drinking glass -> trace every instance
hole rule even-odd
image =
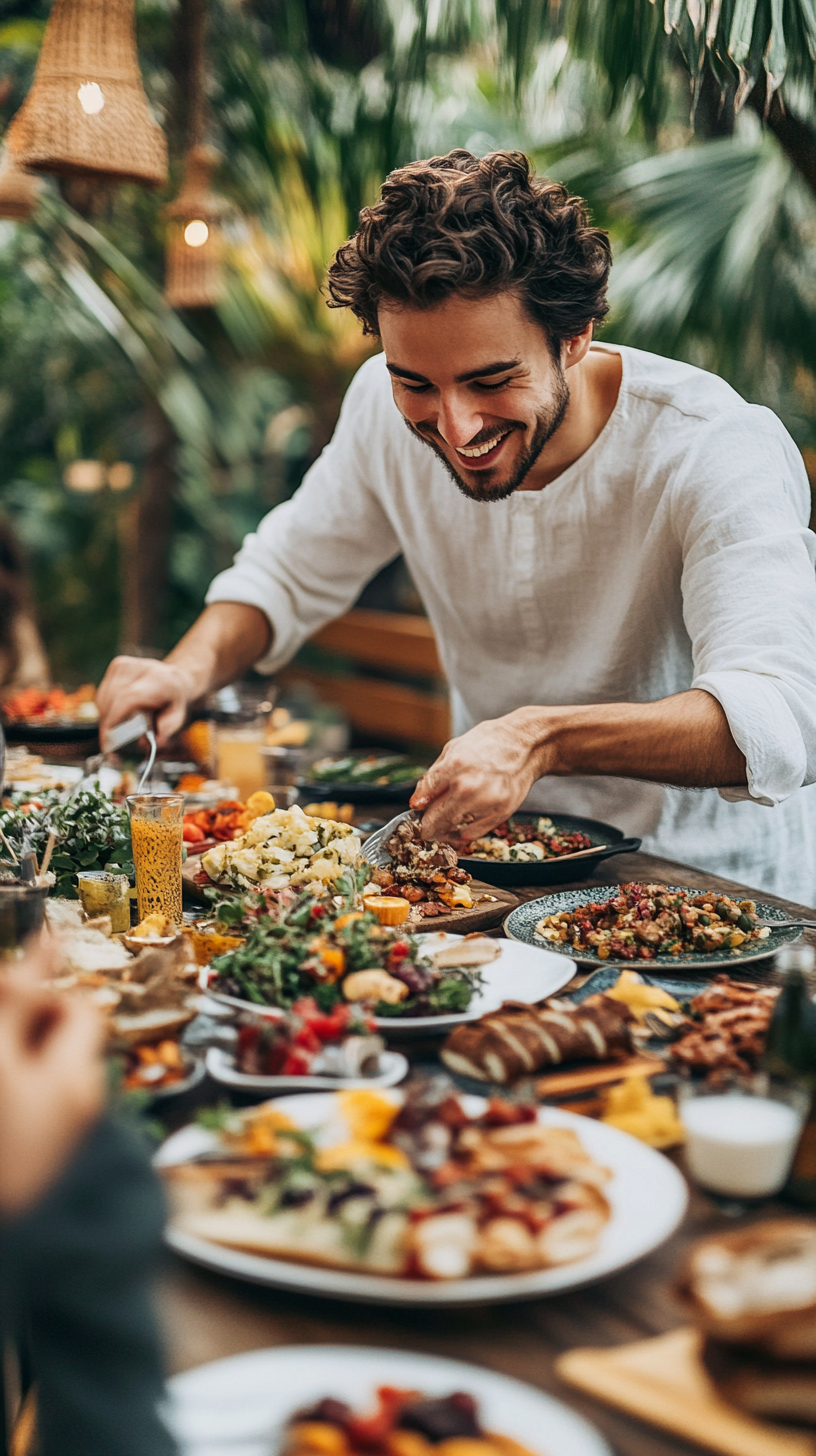
[[[772,1080],[764,1073],[751,1077],[734,1076],[718,1080],[717,1085],[681,1083],[678,1094],[679,1113],[687,1134],[685,1153],[688,1171],[695,1182],[727,1203],[726,1212],[741,1212],[745,1206],[778,1193],[786,1182],[808,1105],[808,1095],[795,1085]]]
[[[182,883],[181,879],[184,794],[137,794],[128,798],[139,914],[140,920],[153,913],[163,914],[177,929],[182,927]]]
[[[250,723],[238,724],[219,724],[216,728],[217,779],[236,787],[239,799],[245,802],[256,791],[266,787],[267,769],[262,750],[264,746],[264,729],[261,719]]]
[[[130,915],[129,880],[128,875],[104,871],[79,871],[77,877],[78,894],[88,919],[102,915],[110,915],[112,933],[126,933],[130,928]]]

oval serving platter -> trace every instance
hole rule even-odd
[[[408,1074],[409,1064],[406,1057],[399,1052],[385,1051],[380,1055],[378,1072],[357,1077],[334,1077],[314,1075],[288,1076],[276,1076],[244,1074],[237,1069],[235,1054],[214,1045],[208,1049],[206,1056],[206,1070],[213,1080],[236,1091],[250,1093],[260,1092],[272,1095],[287,1092],[349,1090],[387,1088],[397,1085]]]
[[[680,956],[660,955],[648,960],[636,958],[630,960],[610,957],[602,961],[594,951],[576,949],[570,942],[554,942],[536,933],[536,925],[545,916],[573,910],[587,903],[601,903],[620,892],[621,885],[593,886],[591,893],[585,890],[572,890],[541,897],[518,906],[508,917],[503,928],[508,938],[561,954],[584,966],[637,970],[644,973],[652,971],[683,976],[698,972],[731,970],[736,973],[741,966],[768,958],[776,953],[782,944],[797,940],[803,934],[799,928],[793,927],[772,931],[767,940],[751,943],[751,948],[737,952],[729,950],[707,954],[694,952]],[[757,899],[755,903],[758,915],[764,920],[786,920],[788,916],[778,907]],[[671,885],[666,889],[696,895],[703,893],[701,888]]]

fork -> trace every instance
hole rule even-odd
[[[367,862],[377,868],[385,868],[390,864],[391,860],[386,848],[387,842],[398,825],[406,820],[419,822],[421,816],[413,810],[402,811],[364,841],[361,847],[361,852]]]
[[[150,775],[155,762],[157,747],[156,737],[151,723],[144,713],[139,713],[113,728],[107,735],[104,751],[86,758],[81,775],[65,803],[70,804],[79,792],[82,786],[90,777],[98,772],[109,755],[143,736],[147,737],[149,748],[148,758],[139,780],[137,792],[141,792]]]
[[[784,919],[780,920],[759,920],[758,923],[759,928],[767,928],[771,930],[776,930],[786,928],[812,928],[816,929],[816,920],[812,919]]]

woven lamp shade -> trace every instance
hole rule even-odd
[[[7,143],[18,164],[30,170],[72,176],[95,176],[159,186],[167,182],[167,145],[163,134],[150,113],[139,70],[134,27],[134,0],[54,0],[31,89],[7,130]]]
[[[211,307],[220,302],[224,292],[222,266],[223,241],[220,226],[225,204],[211,189],[212,174],[219,160],[217,153],[205,146],[194,146],[186,153],[184,178],[178,197],[164,209],[168,224],[166,248],[166,269],[165,300],[172,308],[194,308]]]
[[[8,150],[4,150],[0,159],[0,219],[5,220],[25,221],[29,218],[37,205],[39,185],[38,179],[22,170],[17,164]]]

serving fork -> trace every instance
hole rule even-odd
[[[99,771],[106,759],[113,753],[144,736],[148,739],[149,751],[148,758],[139,780],[136,792],[141,792],[153,769],[157,752],[157,743],[153,726],[145,714],[140,712],[112,729],[107,734],[103,751],[87,758],[84,763],[82,775],[75,785],[66,802],[71,803],[87,780]]]

